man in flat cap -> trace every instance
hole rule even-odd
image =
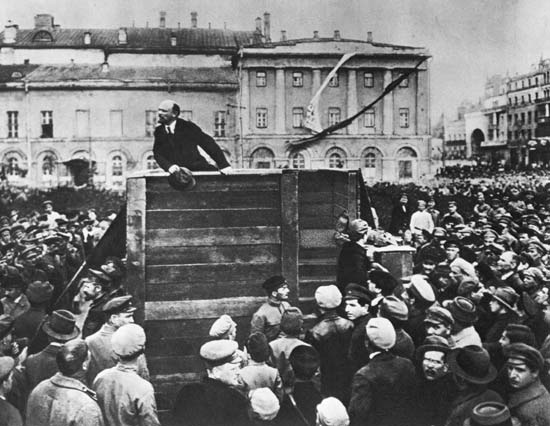
[[[350,222],[348,229],[349,241],[343,245],[338,257],[337,266],[337,286],[342,293],[348,283],[354,283],[366,286],[367,280],[367,274],[371,266],[370,261],[366,253],[367,240],[370,227],[367,222],[361,219],[355,219]]]
[[[482,347],[481,338],[475,329],[474,325],[478,319],[477,308],[475,304],[469,299],[462,297],[456,296],[446,307],[452,315],[454,320],[451,337],[452,337],[455,348],[473,345]]]
[[[275,339],[279,336],[280,330],[280,324],[283,313],[290,307],[288,300],[290,291],[285,278],[281,276],[273,276],[266,280],[262,285],[267,294],[267,301],[259,307],[259,308],[253,315],[251,321],[251,333],[257,332],[261,332],[265,334],[269,342]]]
[[[247,414],[248,408],[248,402],[245,396],[234,387],[240,385],[239,371],[240,359],[237,353],[238,346],[235,341],[225,340],[214,340],[201,345],[200,356],[205,364],[207,376],[201,382],[186,384],[179,392],[175,400],[173,411],[174,417],[179,424],[193,426],[253,426]]]
[[[395,343],[396,336],[395,331],[390,321],[385,318],[372,318],[366,326],[366,345],[370,354],[369,363],[354,374],[352,386],[351,397],[348,409],[352,426],[391,426],[409,424],[414,411],[414,399],[416,395],[417,385],[414,367],[410,360],[396,356],[390,352]]]
[[[522,425],[543,426],[550,426],[550,395],[539,379],[544,367],[544,359],[538,350],[528,345],[521,343],[514,343],[504,348],[504,354],[506,358],[506,369],[509,385],[512,391],[509,395],[507,403],[513,416],[519,419]]]
[[[281,331],[281,336],[269,343],[272,351],[272,355],[275,365],[279,368],[284,362],[284,360],[288,360],[292,350],[298,346],[307,345],[301,338],[303,331],[303,326],[304,322],[303,315],[300,309],[296,307],[289,307],[282,315],[280,327]],[[280,370],[281,376],[284,373]]]
[[[447,340],[451,348],[455,346],[451,336],[452,332],[452,328],[454,324],[454,320],[452,314],[446,309],[439,306],[432,306],[427,310],[427,314],[424,320],[425,333],[426,337],[435,336],[441,337]]]
[[[103,416],[94,392],[83,384],[81,380],[84,374],[84,365],[87,359],[87,345],[82,339],[75,339],[64,344],[58,353],[56,359],[59,370],[54,376],[41,382],[30,394],[26,410],[27,426],[45,426],[49,425],[64,426],[104,426]]]
[[[378,314],[379,317],[387,318],[393,325],[396,333],[396,341],[391,351],[395,355],[413,360],[415,350],[415,346],[411,337],[403,328],[407,323],[409,311],[405,302],[395,296],[391,295],[384,298],[380,304],[380,308]]]
[[[91,385],[98,373],[104,370],[115,366],[118,361],[118,356],[114,353],[111,342],[112,336],[121,326],[135,322],[133,316],[136,309],[132,303],[132,296],[127,295],[112,299],[104,305],[103,310],[107,318],[107,322],[103,324],[100,330],[86,338],[86,342],[90,353],[89,365],[87,371],[87,381]],[[137,371],[138,375],[146,380],[150,379],[145,356],[142,352],[137,359]]]
[[[120,358],[118,364],[99,373],[93,384],[93,388],[96,393],[107,426],[124,426],[128,425],[161,426],[158,418],[153,386],[137,374],[139,357],[145,350],[146,337],[143,328],[136,324],[131,323],[122,326],[114,332],[111,338],[112,351]]]
[[[305,340],[318,350],[321,361],[321,390],[324,396],[334,396],[346,404],[349,399],[349,387],[352,373],[347,357],[353,326],[352,322],[339,316],[337,310],[342,300],[342,295],[335,285],[319,286],[315,293],[315,299],[318,309],[321,314],[317,323],[312,329],[307,332]]]
[[[366,288],[358,284],[351,283],[346,286],[344,296],[345,310],[347,318],[354,323],[349,349],[348,358],[351,364],[352,373],[354,373],[368,362],[368,353],[364,343],[366,336],[366,325],[372,317],[369,312],[371,298]]]
[[[183,167],[191,171],[206,171],[219,170],[224,173],[232,168],[226,159],[224,153],[212,137],[203,132],[196,124],[179,118],[180,108],[178,104],[172,100],[163,100],[158,108],[158,125],[155,129],[153,150],[156,161],[161,168],[172,174],[179,173],[179,168]],[[199,151],[199,147],[215,161],[217,167],[210,165]]]
[[[0,426],[23,426],[23,421],[20,412],[11,404],[6,399],[12,387],[12,378],[15,367],[15,362],[13,358],[6,356],[0,356]]]

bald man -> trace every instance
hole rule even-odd
[[[173,175],[179,173],[180,167],[184,167],[192,171],[214,171],[218,170],[222,173],[228,172],[231,168],[222,151],[212,137],[206,134],[194,123],[179,118],[180,106],[171,100],[164,100],[158,107],[158,124],[154,133],[154,157],[161,168]],[[198,147],[202,148],[216,163],[217,167],[209,164],[199,152]]]

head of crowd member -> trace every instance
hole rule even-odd
[[[526,254],[533,260],[534,264],[536,264],[540,262],[542,258],[546,253],[546,250],[543,245],[539,241],[531,239],[528,244],[527,247]]]
[[[353,219],[349,224],[348,229],[348,233],[349,237],[352,242],[361,243],[365,243],[368,235],[368,232],[370,228],[367,222],[361,219]]]
[[[0,229],[0,240],[3,244],[7,244],[11,242],[12,241],[11,234],[11,229],[9,226],[5,226],[1,228]]]
[[[347,426],[351,423],[345,406],[340,400],[334,397],[329,397],[322,400],[320,404],[317,405],[316,414],[316,426]]]
[[[267,338],[264,333],[256,332],[251,334],[247,340],[246,345],[249,354],[251,358],[254,362],[260,363],[267,362],[271,355],[271,349],[268,342]]]
[[[272,276],[265,281],[262,285],[268,296],[272,300],[278,302],[287,301],[289,297],[290,290],[288,284],[286,280],[283,276]]]
[[[420,264],[421,268],[420,273],[426,276],[427,278],[433,272],[436,267],[437,262],[435,257],[429,254],[424,256],[420,259]]]
[[[424,325],[427,336],[437,336],[447,339],[451,336],[454,323],[454,319],[450,311],[439,306],[432,306],[427,310],[425,319],[424,320]]]
[[[43,209],[46,214],[51,214],[49,213],[53,212],[53,204],[51,200],[45,200],[42,204]]]
[[[412,276],[410,284],[403,293],[402,296],[410,308],[414,307],[419,310],[424,311],[430,307],[435,301],[435,294],[432,287],[429,282],[420,276]]]
[[[395,296],[391,295],[385,297],[379,305],[379,309],[378,316],[388,319],[393,325],[395,330],[402,330],[407,323],[409,315],[409,311],[407,306],[405,302]]]
[[[423,212],[426,208],[426,202],[423,200],[418,200],[417,205],[418,212],[419,211]]]
[[[237,342],[224,339],[225,340],[212,340],[202,345],[200,349],[200,358],[204,361],[208,377],[221,382],[230,386],[236,386],[240,383],[239,372],[241,359],[237,353],[238,347]]]
[[[358,284],[351,283],[346,286],[344,294],[345,309],[346,315],[350,321],[354,321],[369,315],[369,308],[371,300],[370,296],[366,288]]]
[[[442,244],[446,239],[447,237],[447,233],[446,230],[442,227],[436,227],[433,229],[432,236],[432,241]]]
[[[506,360],[506,369],[509,386],[516,391],[524,389],[539,381],[540,374],[544,367],[544,358],[538,350],[530,346],[523,343],[515,343],[509,345],[504,348],[504,353]]]
[[[484,288],[482,284],[476,279],[472,278],[464,278],[458,286],[456,295],[467,298],[477,303],[480,301],[484,293]]]
[[[476,196],[476,200],[478,204],[484,204],[485,202],[485,197],[483,193],[484,192],[478,192]]]
[[[452,200],[448,202],[448,212],[452,214],[457,212],[457,202],[453,200]]]
[[[404,245],[412,246],[414,241],[414,236],[411,230],[409,229],[405,229],[402,236],[403,244]]]
[[[431,233],[424,229],[420,232],[416,232],[413,237],[414,239],[415,247],[417,248],[421,247],[425,244],[430,241],[431,237]]]
[[[0,356],[0,396],[4,398],[9,394],[12,388],[13,380],[13,372],[16,366],[15,361],[12,357],[8,356]]]
[[[544,276],[541,270],[533,267],[530,267],[521,271],[520,276],[522,279],[522,290],[526,291],[527,293],[531,294],[539,290],[543,287],[544,281]]]
[[[455,334],[464,329],[470,327],[478,320],[477,307],[471,300],[457,295],[446,307],[451,314],[454,320],[454,323],[452,329],[452,333]]]
[[[340,305],[342,300],[342,296],[339,289],[334,285],[327,285],[325,286],[319,286],[315,293],[315,300],[318,308],[321,313],[323,313],[337,309]]]
[[[394,327],[390,321],[385,318],[378,317],[370,319],[366,326],[366,338],[365,343],[367,350],[371,355],[377,352],[387,352],[395,346],[396,340],[396,333]]]
[[[450,238],[446,240],[445,245],[444,244],[447,260],[449,263],[452,262],[460,256],[460,252],[461,246],[460,241],[456,238]]]
[[[105,315],[108,324],[116,329],[118,329],[124,325],[134,323],[134,313],[137,309],[132,302],[132,296],[127,295],[125,296],[116,297],[110,300],[104,305],[102,310]]]
[[[80,291],[84,298],[89,301],[98,299],[107,292],[109,286],[104,283],[94,279],[89,278],[85,278],[81,280],[80,287]]]
[[[527,247],[530,237],[530,233],[528,229],[524,227],[521,227],[517,232],[518,243],[523,247]]]
[[[438,294],[446,292],[455,286],[456,282],[451,273],[452,272],[450,266],[446,264],[437,264],[432,272],[429,276],[430,283],[434,286],[438,293]]]
[[[145,350],[146,338],[145,333],[142,327],[134,323],[130,323],[120,327],[120,328],[115,331],[111,337],[111,343],[113,351],[119,358],[122,363],[135,363],[137,359]]]
[[[464,391],[466,389],[474,387],[485,386],[494,380],[498,374],[496,368],[492,365],[489,354],[484,348],[478,346],[470,345],[453,350],[448,355],[447,359],[450,371],[453,375],[454,380],[460,390]]]
[[[288,307],[282,315],[281,319],[280,328],[285,335],[289,337],[299,338],[303,330],[303,315],[300,309],[296,307]]]
[[[34,245],[33,246],[29,246],[20,252],[19,257],[18,255],[17,261],[25,268],[30,267],[28,268],[33,268],[40,259],[43,254],[42,247]]]
[[[235,341],[237,333],[237,325],[228,314],[224,314],[217,319],[212,325],[209,331],[209,336],[215,339],[225,339]]]
[[[9,315],[5,314],[0,314],[0,356],[5,355],[13,356],[13,339],[12,332],[14,323],[14,319]]]
[[[428,211],[433,211],[435,209],[436,205],[435,199],[433,198],[429,198],[427,202],[427,207]]]
[[[248,409],[249,411],[249,418],[256,424],[271,424],[271,420],[275,418],[279,412],[280,408],[280,404],[278,399],[275,395],[272,390],[266,387],[258,388],[249,391],[248,395],[249,405]]]
[[[499,257],[497,263],[497,268],[501,273],[505,273],[517,270],[518,262],[518,256],[515,252],[511,251],[504,251]]]
[[[113,280],[110,276],[100,269],[97,269],[89,268],[88,271],[89,278],[93,279],[93,280],[98,282],[104,289],[109,290],[110,290],[113,284]]]
[[[487,401],[475,405],[472,409],[471,415],[464,421],[463,426],[522,426],[515,417],[512,417],[509,409],[505,404],[494,401]]]
[[[76,323],[76,319],[73,313],[67,310],[56,310],[48,317],[47,321],[43,324],[42,328],[48,337],[49,341],[52,342],[64,343],[75,338],[79,335],[80,331]]]
[[[402,193],[400,197],[399,202],[401,205],[406,206],[408,203],[408,197],[406,193]]]
[[[53,286],[48,282],[38,281],[34,281],[27,286],[26,295],[31,307],[38,308],[44,308],[49,305],[51,299],[53,294]]]
[[[391,295],[397,286],[398,284],[397,280],[388,272],[376,269],[372,269],[368,274],[368,289],[372,294],[386,296]]]
[[[25,228],[21,223],[17,223],[13,225],[12,224],[11,231],[12,235],[12,239],[16,241],[20,241],[25,235]]]
[[[2,280],[2,286],[4,290],[5,297],[12,302],[18,299],[23,293],[23,289],[25,285],[23,280],[19,274],[15,274],[17,275],[12,275],[7,277]]]
[[[490,311],[494,314],[501,315],[509,313],[517,313],[516,308],[516,304],[519,299],[519,296],[513,288],[508,286],[504,286],[496,289],[495,293],[490,293],[491,299],[489,302]]]
[[[499,340],[499,343],[503,348],[511,344],[516,343],[523,343],[533,347],[536,345],[536,341],[535,336],[533,332],[528,326],[521,324],[508,324],[502,334]]]
[[[417,360],[419,361],[421,366],[423,375],[426,380],[431,381],[439,379],[448,373],[448,366],[446,360],[447,355],[451,350],[447,339],[443,337],[435,335],[426,337],[422,345],[417,348],[416,353]]]
[[[64,344],[57,353],[56,360],[60,373],[69,377],[81,377],[84,370],[85,370],[88,359],[88,347],[85,341],[81,339],[74,339]]]
[[[310,381],[320,368],[320,356],[317,350],[311,346],[305,345],[301,345],[294,348],[289,355],[289,362],[292,368],[296,380],[305,381]]]

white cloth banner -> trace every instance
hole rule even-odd
[[[304,127],[308,128],[315,134],[320,133],[323,129],[320,123],[319,110],[319,101],[321,94],[326,87],[342,65],[357,53],[353,52],[344,54],[336,66],[331,71],[313,97],[308,106],[306,112],[306,119],[304,123]]]

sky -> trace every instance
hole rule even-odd
[[[431,115],[436,120],[443,112],[452,119],[458,105],[465,100],[476,101],[483,95],[485,79],[493,74],[510,75],[525,73],[542,58],[550,58],[550,0],[79,0],[1,0],[0,23],[5,24],[9,19],[23,28],[33,28],[36,13],[50,13],[62,27],[117,28],[123,26],[158,26],[160,11],[167,11],[167,27],[190,26],[190,12],[198,12],[198,27],[224,28],[239,30],[253,30],[255,18],[267,11],[271,13],[271,33],[274,40],[279,39],[281,30],[287,30],[287,38],[311,37],[314,30],[318,30],[321,37],[331,37],[337,28],[343,38],[366,39],[367,31],[372,31],[374,41],[423,47],[427,48],[432,56],[430,61],[431,79]]]

